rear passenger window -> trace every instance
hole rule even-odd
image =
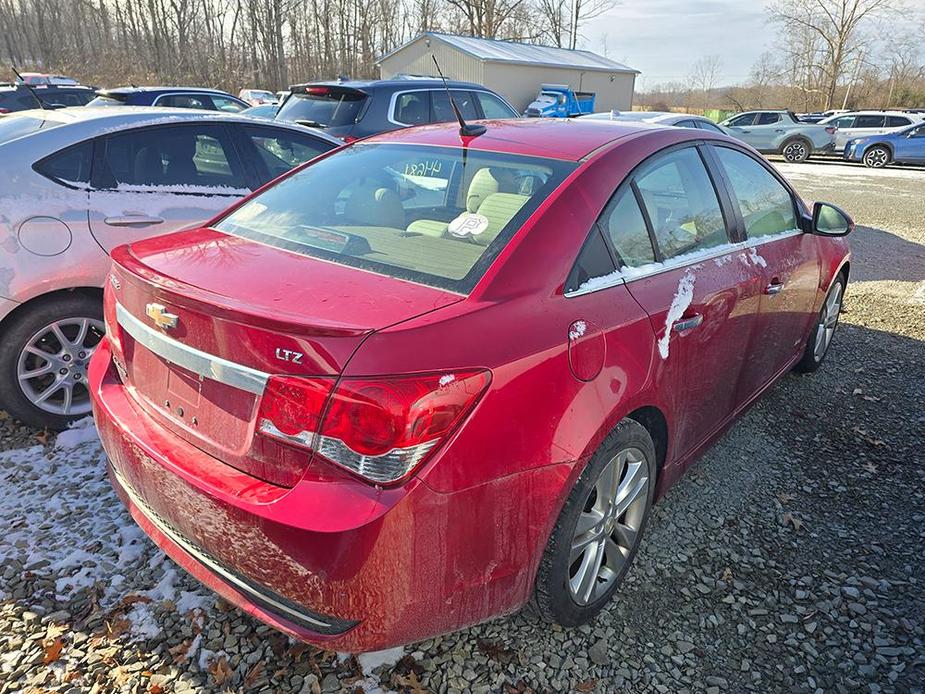
[[[897,116],[888,116],[886,120],[886,127],[893,128],[902,127],[911,124],[911,120],[905,117]]]
[[[152,187],[215,187],[239,190],[247,187],[235,159],[235,167],[231,163],[233,149],[223,128],[212,125],[195,125],[141,129],[109,136],[105,144],[104,170],[94,176],[96,186],[106,188],[122,185]]]
[[[781,118],[780,114],[774,113],[760,113],[756,125],[766,125],[773,124],[779,122]]]
[[[192,94],[176,94],[163,96],[158,98],[155,105],[159,107],[190,108],[212,110],[211,104],[203,96]]]
[[[723,245],[729,242],[723,215],[712,183],[698,152],[693,148],[685,148],[670,153],[660,158],[636,179],[660,251],[666,259],[689,253]]]
[[[625,186],[611,201],[605,209],[599,223],[603,230],[608,236],[618,256],[618,261],[621,267],[635,268],[655,261],[655,257],[645,220],[631,188]]]
[[[693,128],[697,127],[693,120],[683,120],[676,123],[674,127]]]
[[[90,179],[90,170],[93,150],[92,141],[88,141],[68,148],[43,159],[35,165],[35,169],[41,174],[57,182],[69,184],[88,183]]]
[[[797,227],[793,201],[790,194],[778,180],[759,163],[750,157],[738,151],[724,147],[716,147],[716,151],[721,162],[726,171],[743,217],[748,237],[753,238],[772,235],[793,230]]]
[[[884,123],[884,116],[874,115],[861,115],[856,118],[854,126],[856,128],[876,128],[883,127]]]
[[[702,120],[699,120],[695,122],[698,128],[709,131],[716,132],[724,134],[724,131],[718,126],[710,122]]]

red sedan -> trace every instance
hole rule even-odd
[[[686,129],[540,119],[489,123],[486,134],[465,138],[450,124],[396,131],[336,151],[269,185],[204,227],[116,249],[104,307],[108,329],[89,370],[94,408],[114,485],[139,524],[171,557],[229,601],[283,631],[328,648],[357,652],[411,642],[517,610],[530,600],[547,619],[569,626],[588,621],[609,602],[635,556],[653,502],[759,396],[790,370],[813,371],[821,364],[835,331],[848,274],[850,219],[835,207],[818,203],[810,211],[784,179],[751,149],[722,135]]]

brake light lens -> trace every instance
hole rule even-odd
[[[273,377],[268,381],[258,416],[258,426],[261,433],[307,448],[373,483],[390,484],[405,478],[459,425],[485,391],[490,381],[490,372],[482,370],[451,373],[420,374],[382,378],[345,378],[332,390],[333,380],[284,377]]]
[[[359,140],[360,138],[354,136],[348,135],[347,135],[342,138],[343,140],[346,144],[350,144]]]
[[[826,125],[825,130],[828,134],[835,134],[837,131],[837,127],[831,126],[827,126]]]
[[[306,87],[304,93],[312,95],[326,95],[330,93],[330,89],[326,87]]]

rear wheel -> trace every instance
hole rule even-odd
[[[793,163],[802,163],[809,159],[812,149],[812,144],[807,140],[803,138],[796,138],[785,143],[782,148],[781,152],[786,161]]]
[[[816,371],[821,365],[824,360],[835,333],[841,310],[845,286],[844,274],[840,274],[833,283],[820,310],[819,316],[807,341],[802,359],[797,364],[795,368],[798,372],[809,373]]]
[[[101,303],[88,294],[70,293],[39,301],[12,317],[3,334],[4,349],[0,353],[0,405],[14,417],[30,425],[55,429],[65,428],[70,422],[90,414],[91,407],[87,382],[87,365],[104,333]]]
[[[591,620],[609,602],[632,563],[641,539],[654,497],[656,467],[654,445],[646,429],[637,422],[628,419],[621,421],[588,463],[573,488],[559,516],[540,565],[534,590],[534,605],[542,617],[565,626],[576,626]]]
[[[880,146],[875,146],[868,149],[863,156],[863,163],[870,168],[881,168],[887,165],[891,159],[891,154],[887,148]]]

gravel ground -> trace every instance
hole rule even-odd
[[[179,692],[199,690],[329,692],[344,689],[424,691],[709,691],[922,691],[925,680],[925,460],[925,171],[891,169],[872,173],[835,163],[778,165],[808,199],[824,198],[842,205],[863,224],[854,235],[855,262],[842,325],[825,366],[815,376],[786,376],[657,506],[640,553],[614,605],[591,625],[574,630],[552,629],[522,614],[391,652],[347,658],[292,642],[215,598],[166,559],[137,530],[106,485],[101,452],[89,429],[77,429],[59,439],[0,420],[0,513],[0,527],[7,529],[0,543],[0,691],[74,691]]]

